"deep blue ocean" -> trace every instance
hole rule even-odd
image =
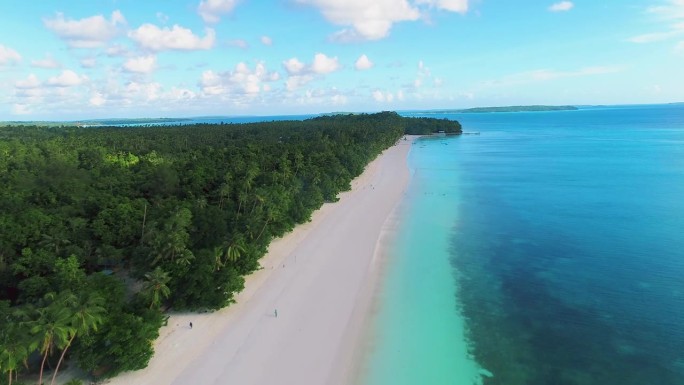
[[[460,114],[404,114],[460,120],[465,132],[480,134],[421,139],[412,146],[409,163],[413,176],[404,210],[404,233],[397,242],[402,250],[416,249],[392,263],[409,267],[390,267],[387,280],[395,287],[408,287],[443,279],[443,272],[421,268],[445,257],[453,285],[440,285],[450,291],[446,312],[459,315],[463,319],[469,354],[485,374],[471,383],[506,385],[684,385],[684,104],[581,108],[576,111]],[[388,342],[381,331],[395,328],[390,324],[405,322],[401,313],[381,318],[374,357],[369,363],[367,384],[400,383],[393,375],[392,359],[403,373],[410,359],[382,358],[384,347]],[[399,300],[386,293],[383,302],[401,301],[404,314],[416,303],[430,302],[432,294],[412,297],[405,292]],[[420,207],[433,207],[434,222],[414,213]],[[441,232],[447,234],[444,245],[430,238]],[[469,385],[443,377],[437,383]],[[445,308],[425,317],[445,318]],[[411,325],[411,333],[424,333],[420,325]],[[418,349],[406,357],[426,355]],[[452,367],[463,360],[454,356]],[[453,328],[464,328],[455,320]]]

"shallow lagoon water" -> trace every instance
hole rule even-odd
[[[466,385],[476,383],[509,385],[620,384],[684,384],[684,164],[684,105],[659,105],[583,109],[576,111],[480,114],[427,114],[422,116],[458,119],[470,135],[417,141],[411,151],[409,165],[414,174],[401,213],[402,220],[383,287],[372,350],[363,383],[372,385],[421,383]]]

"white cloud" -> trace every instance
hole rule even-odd
[[[203,93],[207,95],[218,95],[224,93],[225,91],[221,83],[222,83],[221,78],[218,74],[211,70],[207,70],[202,73],[201,78],[199,83]]]
[[[427,76],[427,77],[431,76],[431,72],[429,68],[426,66],[422,60],[419,60],[418,65],[418,72],[420,76]]]
[[[305,64],[297,59],[298,58],[292,58],[285,61],[282,63],[287,72],[291,75],[295,75],[303,71],[305,67]]]
[[[100,47],[113,38],[119,33],[119,27],[126,24],[126,20],[119,10],[113,12],[108,21],[103,15],[98,15],[78,20],[66,19],[62,13],[57,13],[55,17],[50,19],[44,19],[44,25],[58,36],[66,41],[69,46],[77,48],[91,48]]]
[[[86,81],[88,77],[80,76],[71,70],[64,70],[60,75],[48,78],[47,85],[58,87],[70,87],[80,85]]]
[[[89,104],[93,106],[98,107],[103,105],[107,102],[106,101],[105,97],[99,92],[94,92],[89,100]]]
[[[417,66],[418,68],[416,77],[411,85],[405,87],[410,88],[417,89],[423,86],[425,79],[428,79],[432,77],[431,70],[426,66],[422,60],[420,60]]]
[[[91,92],[88,103],[94,106],[98,106],[107,105],[108,108],[122,108],[129,109],[142,107],[146,111],[153,109],[156,111],[176,111],[180,107],[189,107],[188,102],[196,98],[197,94],[190,90],[173,86],[170,90],[165,90],[161,84],[156,82],[131,81],[121,85],[115,76],[102,84],[98,84]]]
[[[336,0],[297,0],[297,2],[318,8],[325,18],[331,23],[346,27],[332,35],[332,40],[343,42],[358,40],[377,40],[387,37],[393,25],[398,22],[419,20],[421,16],[425,16],[426,8],[436,8],[440,10],[463,13],[467,12],[469,0],[348,0],[344,1]]]
[[[99,107],[97,114],[111,115],[112,111],[128,111],[128,114],[146,114],[150,111],[167,112],[177,117],[178,111],[198,111],[206,106],[204,99],[201,104],[193,102],[200,97],[194,91],[178,86],[166,88],[159,83],[136,80],[122,83],[123,78],[118,71],[112,69],[104,74],[105,78],[98,78],[97,82],[88,80],[85,76],[79,76],[74,71],[64,73],[42,82],[33,74],[14,83],[14,92],[10,97],[9,106],[16,104],[14,114],[19,114],[23,110],[40,116],[62,116],[71,118],[92,112],[94,108]],[[69,87],[80,82],[80,87]]]
[[[230,82],[241,86],[245,93],[251,94],[258,93],[261,89],[260,84],[262,80],[259,68],[264,69],[263,64],[259,64],[253,73],[245,63],[241,62],[237,64],[235,69],[228,78]]]
[[[245,62],[239,62],[233,70],[221,73],[217,73],[211,70],[204,71],[200,80],[199,85],[204,95],[232,95],[251,96],[271,90],[267,83],[277,81],[280,77],[277,72],[269,72],[263,63],[257,63],[253,70]]]
[[[24,80],[19,80],[15,82],[15,87],[19,89],[30,89],[37,88],[41,86],[41,82],[40,81],[35,74],[31,74]]]
[[[662,5],[652,6],[647,8],[647,13],[654,14],[661,18],[666,19],[684,19],[684,0],[668,0],[666,5]]]
[[[320,88],[310,89],[298,94],[291,94],[287,95],[283,102],[290,105],[293,103],[302,106],[312,106],[316,105],[319,106],[319,110],[324,109],[328,109],[332,106],[341,106],[348,103],[348,96],[335,87],[329,88]]]
[[[176,25],[171,28],[166,27],[160,28],[155,25],[149,24],[144,24],[134,31],[129,32],[129,37],[137,43],[141,48],[154,51],[173,50],[207,50],[213,48],[215,41],[215,31],[208,27],[205,32],[203,39],[196,35],[189,29]]]
[[[40,102],[43,97],[48,94],[48,89],[44,87],[42,83],[38,81],[38,83],[33,83],[38,79],[31,79],[31,74],[28,79],[24,80],[17,81],[15,84],[15,90],[14,95],[19,98],[21,98],[26,102]]]
[[[336,95],[332,95],[331,98],[330,98],[333,105],[343,105],[347,104],[348,100],[347,96],[342,94],[334,94]]]
[[[218,73],[217,73],[212,70],[207,70],[202,73],[200,81],[200,85],[206,93],[206,88],[213,88],[219,86],[221,83],[221,78]],[[208,92],[211,94],[215,94],[217,92]]]
[[[384,93],[380,90],[373,90],[372,95],[373,99],[377,102],[391,102],[394,98],[393,94],[389,92]]]
[[[198,12],[204,21],[208,23],[216,23],[220,21],[220,15],[230,13],[234,8],[238,2],[237,0],[202,0],[198,7]]]
[[[571,10],[574,6],[574,3],[570,1],[561,1],[552,5],[547,9],[552,12],[562,12]]]
[[[171,91],[168,93],[168,97],[173,100],[178,101],[185,101],[194,99],[198,96],[196,93],[188,89],[175,87],[172,87]]]
[[[376,40],[387,36],[393,24],[397,22],[417,20],[420,16],[420,11],[406,0],[377,0],[373,1],[363,0],[349,0],[345,1],[333,0],[297,0],[301,3],[311,5],[318,8],[326,19],[333,24],[352,27],[351,31],[347,29],[340,31],[337,35],[337,40],[349,40],[359,37],[363,39]]]
[[[360,71],[369,69],[373,67],[374,63],[364,54],[363,54],[356,60],[355,64],[355,68]]]
[[[81,59],[80,63],[83,68],[92,68],[96,67],[97,63],[97,59],[93,57],[87,57],[82,59]]]
[[[293,91],[314,80],[316,77],[337,71],[340,67],[339,61],[337,57],[330,57],[321,53],[317,53],[314,57],[313,62],[309,65],[302,62],[297,58],[292,58],[281,63],[289,76],[285,83],[287,91]]]
[[[314,80],[314,76],[310,75],[296,75],[288,77],[285,83],[287,90],[292,92]]]
[[[32,113],[33,111],[31,110],[29,105],[25,104],[20,104],[16,103],[18,104],[14,104],[12,110],[12,114],[17,115],[27,115]]]
[[[133,81],[127,84],[125,89],[126,96],[130,99],[137,98],[141,98],[146,101],[152,101],[156,100],[160,98],[160,92],[162,88],[161,84],[155,82],[147,83],[141,83]]]
[[[134,73],[141,73],[146,74],[150,73],[155,70],[156,66],[156,56],[152,55],[147,55],[128,59],[124,64],[123,67],[126,71]]]
[[[672,29],[674,30],[664,32],[660,32],[650,33],[639,35],[629,38],[628,41],[634,43],[649,43],[661,41],[668,40],[679,35],[684,34],[684,30],[680,29]]]
[[[314,58],[313,63],[311,67],[312,71],[317,74],[327,74],[335,71],[339,69],[339,63],[337,57],[329,57],[321,53],[317,53]]]
[[[0,65],[4,65],[14,63],[21,61],[21,56],[18,52],[13,49],[0,44]]]
[[[110,57],[125,57],[130,55],[130,52],[128,47],[120,44],[115,44],[113,45],[108,47],[105,51],[106,55]]]
[[[271,38],[268,36],[261,36],[260,40],[262,44],[269,46],[271,46],[273,43],[272,38]]]
[[[467,13],[469,0],[417,0],[416,3],[419,4],[427,4],[430,6],[440,9],[454,12],[463,13]]]
[[[669,40],[684,35],[684,0],[668,0],[666,5],[651,6],[646,9],[646,14],[655,15],[658,26],[661,27],[659,31],[655,32],[647,33],[631,37],[627,41],[635,43],[650,43]],[[667,28],[662,28],[662,25],[667,23]]]
[[[36,60],[32,60],[31,63],[32,66],[35,67],[47,69],[53,69],[60,68],[61,64],[49,54],[47,54],[44,59]]]

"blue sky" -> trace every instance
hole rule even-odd
[[[70,120],[109,117],[173,117],[211,115],[265,115],[349,111],[455,108],[527,104],[608,104],[684,102],[684,0],[578,0],[574,1],[516,0],[102,0],[38,1],[1,1],[0,46],[0,120]]]

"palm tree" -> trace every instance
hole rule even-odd
[[[8,373],[8,384],[12,385],[13,378],[13,374],[16,374],[19,363],[24,363],[25,364],[31,350],[29,347],[28,338],[16,324],[8,324],[0,340],[0,368]]]
[[[201,197],[203,198],[200,198],[196,199],[196,205],[199,209],[203,209],[207,207],[208,203],[206,199],[206,198]]]
[[[60,248],[70,245],[71,243],[69,240],[58,236],[53,236],[46,234],[41,234],[42,239],[38,242],[39,246],[45,247],[47,249],[54,249],[55,254],[59,254]]]
[[[169,298],[171,292],[167,284],[171,279],[168,273],[164,271],[159,267],[156,267],[153,271],[145,274],[146,281],[143,285],[142,292],[144,296],[151,299],[150,308],[159,307],[163,299]]]
[[[64,346],[69,337],[71,332],[70,319],[70,312],[68,307],[68,303],[73,300],[73,294],[66,292],[60,293],[60,296],[52,292],[45,295],[42,305],[35,309],[34,319],[31,323],[30,331],[36,338],[36,342],[43,357],[40,368],[38,384],[42,384],[43,373],[45,364],[50,353],[55,345]]]
[[[226,261],[231,261],[229,262],[235,263],[242,255],[245,251],[244,242],[240,237],[231,243],[226,249],[225,254]]]
[[[220,185],[218,192],[219,196],[219,209],[223,209],[224,200],[228,197],[229,197],[232,191],[232,187],[227,181]]]
[[[70,337],[63,349],[56,367],[52,376],[51,385],[54,385],[58,371],[67,351],[78,334],[87,334],[92,330],[97,331],[98,326],[103,322],[105,310],[103,306],[105,301],[98,293],[91,293],[87,295],[84,292],[78,297],[74,297],[75,301],[71,301]]]
[[[150,243],[156,255],[152,263],[153,266],[164,260],[175,261],[177,257],[181,257],[179,264],[188,264],[193,257],[191,252],[186,247],[189,241],[190,236],[188,230],[191,223],[192,214],[190,210],[186,208],[181,208],[153,235]]]
[[[187,249],[183,249],[178,255],[175,260],[176,265],[186,266],[190,265],[193,259],[195,258],[193,253],[189,250]]]
[[[212,250],[215,260],[215,271],[218,271],[224,266],[223,257],[225,254],[224,248],[220,247],[214,247],[213,252]]]

